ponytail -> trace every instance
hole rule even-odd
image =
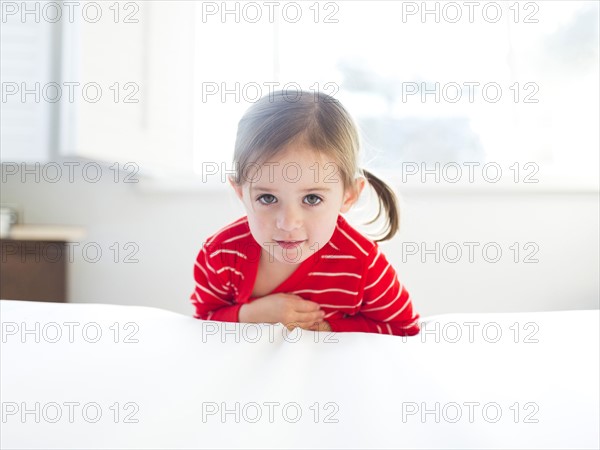
[[[384,182],[370,172],[362,168],[362,172],[370,185],[374,188],[379,200],[379,205],[378,212],[374,219],[366,223],[368,225],[377,221],[382,213],[382,207],[387,212],[387,219],[386,226],[384,230],[387,233],[382,237],[374,241],[379,242],[389,240],[398,232],[400,219],[398,203],[396,195],[392,189]]]

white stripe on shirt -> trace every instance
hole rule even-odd
[[[210,254],[209,257],[212,258],[220,253],[227,253],[234,254],[242,258],[247,259],[247,256],[244,254],[240,252],[235,250],[219,249]]]
[[[220,301],[228,304],[232,304],[231,303],[219,297],[205,287],[197,283],[196,284],[197,288],[198,288],[207,293],[211,295]]]
[[[223,290],[218,288],[211,283],[207,273],[201,265],[196,261],[195,265],[202,271],[206,278],[208,285],[216,291],[223,295],[227,295],[227,292]]]
[[[390,269],[391,263],[390,265],[389,261],[386,267],[382,272],[377,280],[368,286],[363,289],[366,290],[371,288],[377,284],[378,284],[381,279],[385,274],[387,271],[389,267]]]
[[[361,278],[361,275],[353,273],[345,272],[327,273],[329,272],[311,272],[307,275],[312,276],[350,276],[358,278]]]
[[[242,238],[250,235],[251,233],[252,232],[249,232],[230,238],[224,241],[223,240],[223,244],[225,244]]]
[[[373,261],[368,267],[368,269],[371,269],[375,264],[381,253],[379,247],[377,247],[377,254]]]
[[[381,298],[398,282],[397,277],[397,273],[395,273],[394,278],[391,283],[385,290],[385,291],[376,298],[368,302],[365,302],[365,305],[370,305],[375,303]],[[402,290],[402,286],[400,283],[400,290]]]
[[[333,292],[337,292],[346,293],[351,295],[355,295],[359,293],[358,292],[335,288],[327,288],[329,289],[315,290],[311,289],[307,289],[292,291],[295,293],[318,293]]]
[[[383,320],[383,322],[387,322],[391,320],[403,311],[410,303],[410,295],[408,295],[404,305],[395,313],[386,319]]]
[[[228,230],[237,226],[243,223],[247,222],[247,217],[243,217],[219,230],[212,239],[205,243],[208,244],[212,244],[213,241],[223,233]]]
[[[338,226],[340,225],[336,225],[337,229],[348,239],[366,256],[368,255],[368,252],[363,249],[359,244],[342,229]]]
[[[234,268],[229,266],[225,266],[217,270],[217,275],[225,270],[230,270],[241,277],[243,279],[245,278],[242,272],[238,271]]]

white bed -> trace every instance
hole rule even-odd
[[[298,330],[290,333],[281,325],[207,322],[159,309],[98,304],[62,304],[2,300],[1,389],[2,401],[1,448],[599,448],[599,314],[598,310],[507,314],[455,314],[424,318],[423,328],[430,331],[410,338],[360,333],[317,333]],[[97,329],[103,333],[97,342],[93,343]],[[459,331],[463,336],[453,344]],[[24,328],[34,332],[23,335]],[[502,336],[495,342],[498,329]]]

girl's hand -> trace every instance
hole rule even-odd
[[[239,311],[239,321],[259,323],[263,322],[270,323],[282,323],[291,331],[297,327],[309,330],[316,325],[322,323],[324,312],[320,310],[320,306],[318,303],[303,299],[297,295],[284,293],[277,293],[262,297],[242,306]]]
[[[308,330],[315,331],[323,332],[326,331],[332,331],[329,322],[325,321],[321,321],[321,322],[312,325],[311,327],[307,328]]]

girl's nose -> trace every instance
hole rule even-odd
[[[300,210],[299,211],[293,207],[283,207],[280,211],[277,218],[277,225],[278,229],[288,232],[300,228],[302,223]]]

